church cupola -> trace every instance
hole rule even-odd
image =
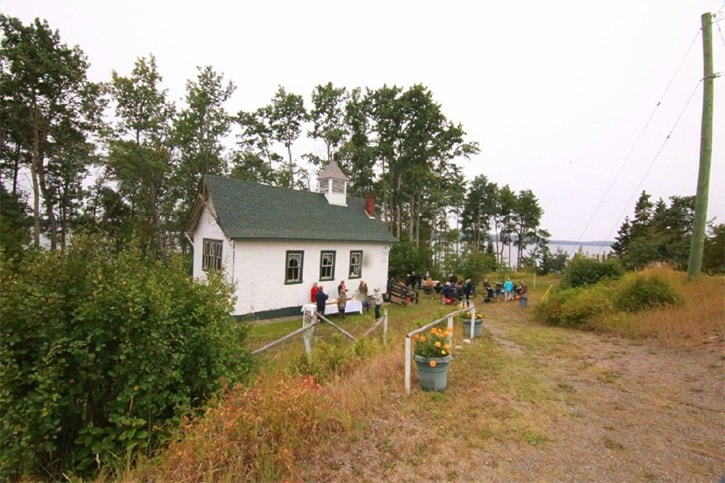
[[[349,179],[340,169],[336,163],[332,160],[318,176],[318,191],[324,194],[329,204],[341,206],[347,206],[346,197],[347,186]]]

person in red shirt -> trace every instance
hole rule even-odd
[[[317,299],[316,300],[316,296],[319,290],[319,286],[317,282],[315,282],[312,287],[311,292],[311,302],[315,303]]]

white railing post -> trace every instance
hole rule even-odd
[[[448,341],[449,344],[452,349],[453,345],[453,315],[451,314],[452,315],[448,315],[447,326],[449,332]]]
[[[383,344],[387,346],[387,342],[388,322],[388,309],[384,309],[383,333]]]
[[[405,340],[405,391],[406,395],[410,395],[411,385],[411,381],[410,383],[411,375],[411,338],[408,333]]]
[[[469,314],[471,322],[470,337],[472,339],[474,338],[475,334],[475,307],[470,310]]]

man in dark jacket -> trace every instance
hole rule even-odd
[[[326,302],[329,296],[325,293],[324,288],[321,284],[318,291],[316,295],[316,299],[317,313],[320,315],[325,315],[325,310]]]

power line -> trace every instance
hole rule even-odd
[[[621,221],[630,205],[639,192],[639,190],[647,177],[651,171],[653,167],[680,121],[699,88],[699,86],[703,81],[701,78],[696,85],[684,106],[654,157],[648,168],[640,180],[631,197],[620,214],[617,223]],[[608,234],[607,239],[611,237],[614,231],[614,227]]]
[[[627,163],[645,132],[662,102],[680,71],[700,35],[700,30],[698,30],[677,68],[655,106],[645,124],[638,135],[624,160],[620,165],[615,175],[604,194],[600,200],[579,236],[578,241],[582,241],[584,234],[594,219],[605,200],[614,186],[624,167]]]
[[[720,20],[713,20],[713,22],[717,27],[717,29],[721,38],[721,40],[724,46],[725,46],[725,38],[723,35],[723,33],[720,27]],[[718,15],[714,14],[713,17],[714,18]]]

